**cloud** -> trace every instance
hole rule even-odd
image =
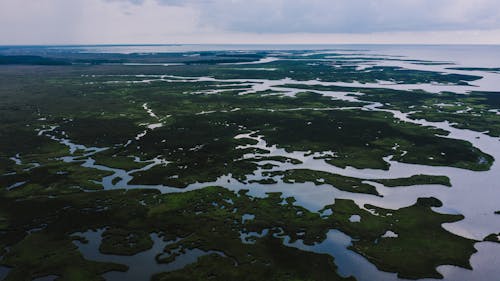
[[[159,4],[169,6],[188,6],[200,11],[200,23],[205,26],[209,26],[222,30],[240,32],[269,33],[363,33],[378,32],[421,31],[480,29],[493,29],[500,28],[500,2],[496,0],[333,0],[195,0],[154,0]],[[143,2],[145,0],[104,0],[108,1],[127,1],[133,3]]]
[[[140,5],[144,3],[146,1],[142,0],[103,0],[106,2],[115,2],[130,3],[134,5]]]
[[[199,15],[198,11],[188,7],[178,7],[162,6],[153,1],[145,0],[140,3],[138,1],[100,0],[0,0],[0,44],[68,44],[91,43],[172,43],[179,34],[192,34],[196,32],[203,32],[198,23]]]
[[[343,42],[376,42],[378,37],[380,42],[394,41],[399,42],[416,41],[429,43],[429,37],[436,43],[440,37],[456,40],[452,34],[465,34],[458,39],[465,43],[494,42],[500,43],[500,37],[490,38],[500,27],[500,2],[496,0],[35,0],[0,0],[0,44],[99,43],[209,43],[268,42],[273,39],[278,43],[295,42],[308,42],[312,43]]]
[[[334,0],[255,0],[251,1],[243,0],[214,0],[199,2],[191,1],[188,5],[196,6],[202,13],[201,22],[207,25],[212,25],[220,29],[241,32],[274,33],[358,33],[404,31],[426,31],[476,29],[491,29],[500,27],[500,3],[496,0]]]

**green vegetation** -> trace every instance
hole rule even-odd
[[[301,251],[294,248],[282,248],[280,239],[267,237],[260,240],[254,244],[254,248],[261,248],[269,251],[271,264],[262,264],[259,260],[255,263],[244,263],[234,267],[234,261],[230,258],[214,255],[201,257],[196,264],[190,265],[181,270],[159,274],[153,277],[152,281],[183,280],[196,280],[201,281],[210,279],[219,280],[242,280],[246,281],[255,280],[326,280],[356,280],[353,278],[342,278],[337,275],[332,274],[336,269],[329,256],[325,254],[315,254]]]
[[[265,124],[260,126],[260,130],[268,144],[275,144],[291,152],[296,151],[310,151],[314,152],[333,151],[336,155],[323,157],[328,163],[340,167],[352,166],[358,168],[370,168],[387,169],[389,165],[383,158],[394,154],[394,160],[407,163],[441,166],[451,166],[475,170],[488,170],[493,160],[491,156],[485,154],[467,142],[439,137],[437,134],[445,134],[442,131],[418,126],[413,124],[400,122],[387,113],[352,110],[322,111],[287,113],[280,112],[270,113],[255,113],[252,120],[254,124],[245,124],[248,128],[253,129],[258,124]],[[395,145],[399,145],[397,150],[392,149]]]
[[[249,197],[243,192],[237,194],[218,187],[209,187],[201,190],[179,194],[161,195],[155,191],[146,190],[128,191],[109,191],[63,195],[53,198],[42,197],[21,200],[2,197],[1,212],[6,219],[1,238],[2,245],[11,245],[10,251],[4,253],[4,258],[0,263],[13,268],[6,280],[23,280],[53,274],[60,276],[65,280],[100,280],[99,275],[110,270],[126,270],[125,266],[85,261],[70,241],[80,239],[73,233],[110,226],[104,233],[100,251],[109,254],[131,255],[152,248],[149,232],[160,232],[165,240],[182,239],[165,249],[164,255],[175,248],[210,250],[214,248],[228,256],[221,261],[205,257],[199,260],[196,266],[220,262],[226,265],[211,273],[222,276],[231,272],[237,276],[251,270],[260,277],[274,270],[278,279],[289,276],[303,280],[311,280],[311,268],[316,269],[312,280],[344,280],[336,275],[331,256],[309,253],[284,246],[280,239],[273,236],[281,228],[294,239],[304,236],[305,241],[321,241],[327,229],[321,229],[314,225],[322,222],[318,214],[312,213],[291,204],[281,205],[282,199],[279,194],[271,194],[268,198],[258,199]],[[255,244],[241,242],[240,234],[250,222],[242,222],[241,217],[247,213],[255,213],[255,221],[248,225],[248,232],[274,229]],[[201,275],[203,271],[189,272],[185,277]],[[284,218],[283,225],[274,225],[278,218]],[[311,257],[303,261],[296,257]],[[234,265],[234,259],[239,266]]]
[[[48,163],[44,165],[20,172],[14,174],[10,174],[0,177],[0,185],[9,188],[9,194],[26,194],[28,189],[31,192],[26,195],[31,196],[46,194],[44,195],[79,192],[83,190],[94,190],[103,189],[98,180],[112,173],[94,169],[84,168],[77,164],[57,163]]]
[[[103,238],[102,243],[99,249],[100,252],[105,254],[124,255],[133,255],[145,251],[149,249],[153,246],[153,242],[147,232],[139,231],[134,231],[123,229],[108,229],[102,234]]]
[[[500,99],[498,93],[494,92],[473,92],[467,95],[446,92],[438,94],[429,93],[421,90],[409,91],[397,90],[378,88],[364,88],[328,86],[310,86],[294,84],[290,84],[282,86],[310,90],[340,91],[364,94],[356,96],[362,101],[377,102],[383,104],[382,108],[386,109],[397,110],[403,112],[410,113],[409,117],[415,119],[423,119],[436,122],[449,121],[454,127],[482,132],[487,132],[492,136],[500,136],[500,115],[496,113],[500,106]]]
[[[192,192],[162,195],[152,190],[110,191],[61,195],[54,198],[42,197],[18,200],[24,196],[11,198],[2,196],[0,211],[4,219],[3,231],[0,237],[2,245],[10,245],[11,250],[4,253],[4,258],[0,263],[13,268],[6,280],[26,279],[51,274],[60,275],[69,280],[75,275],[85,274],[87,280],[99,280],[99,274],[111,270],[127,270],[123,266],[84,261],[70,240],[79,239],[74,233],[97,228],[110,227],[104,233],[100,249],[103,253],[122,254],[135,254],[151,247],[151,241],[147,233],[155,232],[161,233],[164,240],[179,240],[165,248],[159,262],[167,262],[176,258],[169,255],[173,249],[186,249],[214,250],[224,253],[223,257],[205,256],[192,265],[180,270],[156,276],[160,280],[170,280],[176,276],[199,279],[211,274],[224,278],[243,276],[252,270],[258,277],[271,272],[280,281],[287,276],[301,280],[336,280],[335,267],[330,256],[303,252],[283,245],[280,240],[287,235],[292,243],[299,239],[310,245],[324,240],[329,229],[338,229],[356,238],[352,249],[362,254],[383,270],[397,272],[403,277],[439,277],[434,268],[442,263],[468,267],[468,259],[474,251],[473,241],[453,235],[440,227],[442,223],[460,220],[462,216],[437,214],[429,208],[441,205],[436,199],[419,199],[416,205],[398,210],[388,210],[366,205],[377,215],[360,208],[348,200],[336,200],[335,204],[327,207],[334,213],[326,218],[295,205],[293,198],[283,198],[277,193],[271,193],[265,198],[251,198],[243,192],[235,193],[219,187],[210,187]],[[380,238],[389,229],[398,234],[398,238]],[[361,223],[350,223],[349,217],[356,214],[361,215]],[[241,219],[244,214],[253,214],[255,218],[245,221]],[[34,244],[38,244],[36,252],[30,251]],[[52,256],[40,263],[41,256]],[[242,240],[241,234],[246,232],[249,236]],[[268,233],[257,237],[251,233]],[[302,260],[296,257],[309,257]]]
[[[457,70],[474,71],[491,71],[493,72],[500,71],[500,68],[489,68],[471,67],[452,67],[447,69]]]
[[[266,172],[262,174],[265,176],[283,176],[282,180],[286,183],[300,183],[311,182],[316,185],[329,184],[340,190],[357,193],[364,193],[368,194],[379,195],[374,186],[363,183],[363,179],[352,178],[320,171],[306,170],[288,170],[286,171]]]
[[[128,156],[121,156],[119,151],[117,154],[107,153],[105,151],[98,154],[93,158],[96,160],[96,164],[119,169],[130,170],[139,169],[148,164],[144,162],[136,162],[132,157]]]
[[[298,160],[299,159],[290,158],[282,156],[256,156],[252,158],[248,158],[245,160],[251,161],[255,161],[259,162],[264,161],[273,161],[283,163],[290,163],[295,165],[302,164],[302,161]]]
[[[328,184],[340,190],[348,192],[370,194],[380,196],[375,187],[365,182],[366,181],[370,181],[380,183],[387,187],[394,187],[420,185],[424,185],[437,184],[452,187],[449,178],[445,176],[415,175],[407,178],[387,179],[362,179],[343,176],[326,172],[320,171],[301,169],[291,170],[281,171],[263,172],[262,176],[269,177],[258,181],[252,181],[249,183],[257,182],[263,184],[273,184],[277,182],[272,178],[280,175],[282,181],[289,184],[311,182],[318,185]]]
[[[278,183],[277,181],[271,178],[264,178],[266,179],[252,180],[248,181],[248,183],[253,184],[251,183],[266,184],[274,184]]]
[[[99,275],[112,270],[117,271],[123,271],[127,270],[127,266],[109,263],[101,263],[85,260],[78,251],[69,238],[59,234],[42,234],[36,233],[26,237],[11,248],[9,252],[1,262],[3,264],[12,265],[13,268],[5,280],[30,280],[34,278],[50,275],[55,275],[59,276],[59,280],[103,280]]]
[[[294,198],[284,198],[278,193],[269,193],[263,198],[252,197],[245,191],[234,192],[222,187],[201,187],[229,175],[252,190],[254,184],[311,183],[318,185],[329,185],[346,192],[361,193],[370,198],[380,195],[370,181],[390,187],[435,184],[451,186],[447,176],[418,175],[396,179],[354,178],[315,170],[311,159],[303,162],[292,155],[306,155],[338,167],[389,169],[388,159],[405,163],[462,168],[477,171],[489,170],[495,159],[467,142],[446,137],[446,131],[403,122],[386,112],[361,109],[370,102],[380,102],[383,108],[410,113],[411,118],[453,122],[456,127],[488,132],[492,136],[500,135],[499,98],[492,93],[476,92],[466,95],[345,87],[332,87],[290,84],[252,92],[252,87],[261,88],[263,78],[275,81],[289,77],[298,81],[312,80],[372,83],[381,80],[397,83],[439,83],[463,85],[480,77],[469,75],[448,75],[436,72],[411,70],[394,67],[371,67],[359,72],[351,59],[335,54],[302,57],[300,51],[274,55],[282,59],[261,65],[220,64],[257,61],[270,53],[204,52],[196,54],[96,54],[75,52],[20,55],[6,47],[1,49],[0,73],[0,265],[11,268],[6,280],[28,280],[55,274],[59,280],[103,280],[102,274],[111,271],[127,271],[127,265],[85,260],[74,241],[88,242],[77,233],[104,228],[98,251],[105,254],[134,255],[153,248],[152,232],[169,244],[156,257],[157,263],[169,263],[188,251],[197,249],[209,253],[182,269],[153,275],[151,280],[354,280],[339,275],[332,255],[304,251],[286,245],[299,241],[311,245],[323,242],[330,230],[337,229],[354,238],[350,249],[362,255],[381,270],[398,273],[403,278],[440,278],[436,266],[453,265],[468,268],[475,242],[445,231],[441,225],[462,220],[462,216],[435,213],[431,208],[442,205],[436,198],[421,198],[412,206],[394,210],[368,205],[362,207],[349,200],[337,200],[323,209],[333,211],[328,216],[297,205]],[[132,177],[131,185],[163,185],[180,189],[194,184],[198,190],[167,194],[148,189],[106,190],[103,179],[113,174],[94,164],[123,170]],[[318,93],[323,90],[355,93],[359,101],[340,100]],[[200,76],[222,79],[244,79],[239,81],[196,80]],[[284,95],[283,88],[297,89],[293,96]],[[154,160],[162,162],[148,170],[144,168]],[[362,221],[354,223],[348,219],[358,214]],[[116,177],[110,180],[114,186],[123,178]],[[264,177],[254,177],[260,168]],[[132,66],[123,63],[144,63]],[[181,64],[166,67],[165,63]]]
[[[473,241],[451,234],[443,229],[440,225],[446,222],[455,222],[464,218],[460,215],[447,215],[435,213],[430,207],[439,207],[443,204],[435,198],[420,198],[415,205],[397,210],[388,210],[369,205],[363,206],[371,212],[360,208],[351,200],[336,200],[334,205],[327,207],[333,211],[333,215],[329,218],[333,226],[340,229],[354,239],[351,249],[361,254],[374,264],[380,269],[385,271],[398,272],[398,277],[411,279],[426,278],[442,278],[441,274],[436,271],[436,267],[443,263],[471,269],[468,259],[476,251],[473,245]],[[348,220],[354,214],[361,216],[360,223],[352,223]],[[386,238],[382,237],[388,231],[392,231],[397,237],[390,236]]]
[[[486,237],[485,237],[484,241],[491,242],[493,242],[500,243],[500,233],[498,234],[491,234]]]
[[[50,58],[46,58],[39,56],[6,56],[0,55],[0,65],[69,65],[70,63],[64,60],[58,60]]]
[[[417,175],[406,178],[390,179],[384,179],[370,180],[372,181],[380,183],[387,187],[409,186],[418,185],[432,185],[434,184],[447,186],[451,187],[450,179],[448,177],[444,176]]]

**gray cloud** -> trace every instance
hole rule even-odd
[[[485,42],[500,42],[500,36],[491,35],[500,33],[500,2],[496,0],[36,0],[0,0],[0,44],[31,43],[79,43],[120,42],[124,43],[221,42],[338,42],[339,38],[346,42],[423,42],[432,37],[432,42],[456,42],[456,38],[468,43]]]
[[[360,33],[406,31],[427,31],[477,29],[491,29],[500,28],[500,2],[496,0],[249,0],[153,0],[162,5],[190,7],[199,10],[200,14],[199,23],[204,26],[211,26],[222,30],[238,32],[267,33]],[[141,4],[146,0],[104,0],[127,2],[135,4]]]
[[[119,2],[130,3],[135,5],[139,5],[143,4],[145,0],[103,0],[106,2]]]
[[[236,0],[230,1],[220,0],[204,1],[201,5],[194,0],[188,5],[196,5],[202,13],[201,22],[227,30],[242,32],[275,33],[293,33],[297,32],[312,33],[359,33],[405,31],[455,30],[472,29],[491,29],[500,27],[500,3],[496,0],[334,0],[256,0],[252,1]]]
[[[500,28],[500,2],[496,0],[251,0],[153,0],[162,5],[191,7],[198,9],[201,15],[199,20],[201,24],[229,31],[242,32],[271,33],[356,33],[410,31],[454,30],[473,29],[491,29]],[[140,4],[146,0],[104,0],[108,1],[119,1]]]

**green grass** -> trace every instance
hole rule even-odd
[[[328,184],[340,190],[349,192],[379,195],[374,186],[363,183],[363,179],[348,177],[325,172],[310,170],[302,170],[298,169],[296,170],[289,170],[282,172],[281,171],[275,172],[267,172],[262,175],[274,177],[275,176],[283,176],[283,181],[288,184],[311,182],[317,185]]]
[[[370,180],[372,181],[380,183],[387,187],[409,186],[418,185],[442,185],[446,186],[451,187],[450,179],[448,177],[444,176],[419,175],[418,175],[415,175],[407,178],[389,179],[384,179]]]
[[[473,247],[474,241],[452,234],[442,228],[441,224],[463,220],[463,215],[444,215],[432,211],[431,207],[438,207],[442,205],[440,201],[434,198],[419,198],[415,205],[397,210],[384,209],[369,205],[364,205],[366,209],[371,210],[375,215],[359,207],[349,200],[336,200],[334,205],[329,208],[334,212],[330,219],[333,226],[338,228],[354,239],[351,249],[361,254],[380,269],[385,271],[396,272],[400,278],[418,279],[423,278],[442,278],[441,274],[436,271],[436,267],[442,264],[454,265],[470,269],[469,258],[477,250]],[[352,224],[349,219],[353,214],[361,216],[361,222]],[[381,238],[388,231],[392,231],[397,234],[398,238]]]

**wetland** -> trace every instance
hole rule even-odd
[[[400,54],[406,51],[377,46],[325,47],[304,50],[296,47],[226,50],[185,50],[176,45],[168,52],[147,53],[107,51],[49,47],[17,47],[0,47],[0,280],[391,280],[490,280],[500,272],[491,262],[500,258],[500,164],[500,76],[498,67],[465,64],[446,56],[446,49],[422,45],[422,52],[436,52],[443,58],[439,61]],[[470,47],[470,57],[481,50]]]

